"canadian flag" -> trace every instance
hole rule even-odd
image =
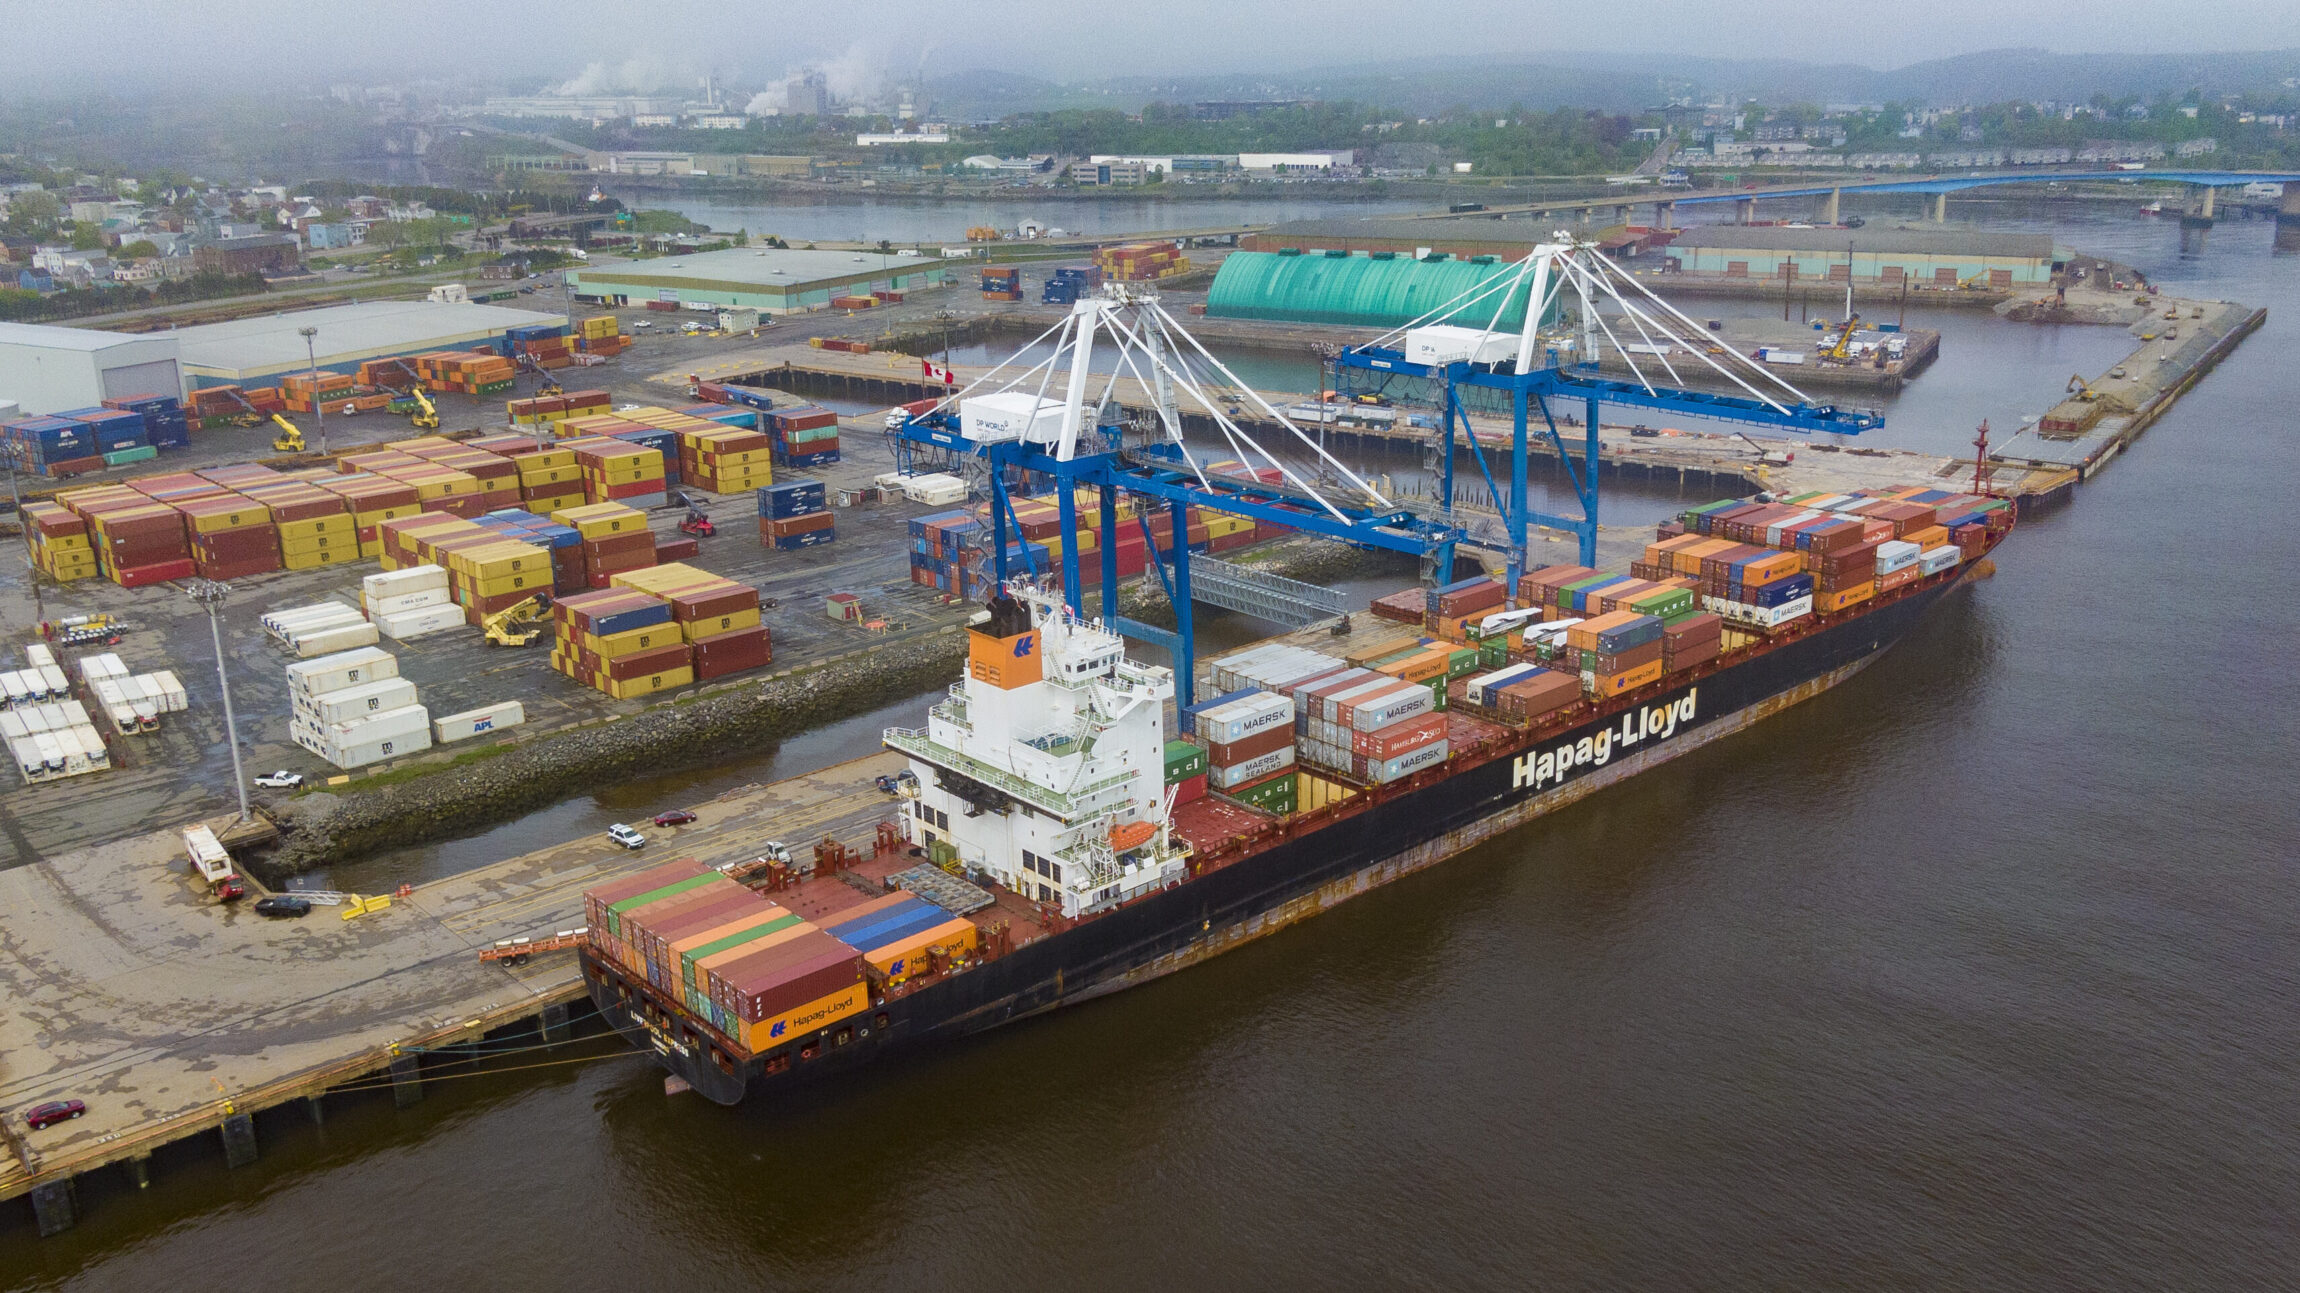
[[[922,359],[922,369],[927,379],[947,385],[955,385],[955,379],[949,367],[935,364],[934,361]]]

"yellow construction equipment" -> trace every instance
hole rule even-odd
[[[487,616],[481,622],[489,646],[523,647],[532,644],[543,631],[546,620],[546,604],[539,594]]]
[[[1836,342],[1824,353],[1827,358],[1841,362],[1848,358],[1851,340],[1858,329],[1860,320],[1856,313],[1845,319]]]
[[[304,453],[307,447],[304,435],[300,428],[280,414],[271,414],[270,420],[280,428],[273,441],[273,451],[283,453]]]
[[[436,407],[420,385],[409,388],[409,393],[418,405],[418,412],[412,415],[410,424],[414,429],[435,430],[441,426],[441,419]]]

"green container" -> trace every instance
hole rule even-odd
[[[1229,792],[1232,798],[1269,812],[1289,814],[1295,811],[1298,801],[1298,774],[1287,772],[1258,783]]]
[[[1164,785],[1172,786],[1207,771],[1209,766],[1207,749],[1192,742],[1177,740],[1166,743],[1164,755]]]
[[[1504,667],[1509,663],[1506,639],[1501,636],[1480,645],[1479,652],[1479,668],[1484,669],[1496,669]]]
[[[1692,608],[1694,595],[1690,589],[1665,589],[1639,595],[1628,602],[1629,608],[1638,612],[1666,619],[1672,615],[1684,613]]]
[[[511,390],[514,384],[512,381],[507,380],[499,382],[479,384],[476,393],[480,395],[489,395],[498,394]]]
[[[1483,666],[1484,656],[1479,648],[1463,648],[1452,652],[1449,656],[1444,679],[1449,680],[1465,676],[1479,671]],[[1442,695],[1442,685],[1439,689]]]
[[[115,467],[156,458],[158,454],[157,448],[149,445],[134,448],[109,452],[102,455],[106,465]]]
[[[1446,685],[1447,679],[1442,678],[1431,682],[1430,687],[1433,693],[1434,704],[1433,708],[1439,711],[1443,711],[1449,709],[1449,700]]]
[[[956,861],[958,855],[955,846],[945,839],[938,838],[930,844],[928,852],[929,860],[938,867],[944,867]]]
[[[608,910],[609,934],[616,938],[621,938],[621,915],[654,902],[681,894],[716,880],[726,879],[720,873],[713,871],[652,890],[615,903]]]

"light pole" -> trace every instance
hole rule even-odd
[[[315,342],[317,328],[313,326],[303,326],[298,329],[299,335],[306,341],[308,370],[312,384],[314,409],[316,414],[317,451],[324,455],[326,448],[324,417],[324,400],[321,395],[317,380]]]
[[[231,696],[220,629],[220,614],[223,603],[230,590],[227,584],[205,579],[195,579],[187,585],[187,594],[206,610],[211,622],[211,632],[223,702],[240,822],[246,822],[250,816],[246,778],[242,768]]]
[[[44,606],[34,543],[29,522],[25,519],[19,485],[16,461],[12,454],[6,454],[8,477],[13,513],[24,537],[27,580],[33,592],[35,603],[35,624],[45,620]]]

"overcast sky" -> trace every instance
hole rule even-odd
[[[1894,66],[1980,49],[2032,46],[2063,52],[2225,51],[2300,48],[2300,0],[1904,0],[1900,3],[1834,5],[1805,0],[1649,0],[1613,8],[1532,0],[1170,0],[1140,7],[1099,0],[878,0],[871,4],[586,0],[498,3],[482,0],[0,0],[0,94],[28,86],[52,92],[91,84],[213,82],[234,90],[258,89],[267,76],[302,84],[328,79],[330,67],[374,81],[510,73],[614,81],[717,73],[739,82],[763,82],[798,64],[853,56],[906,72],[924,58],[930,73],[997,67],[1062,80],[1199,71],[1282,70],[1459,49],[1480,54],[1653,51]]]

